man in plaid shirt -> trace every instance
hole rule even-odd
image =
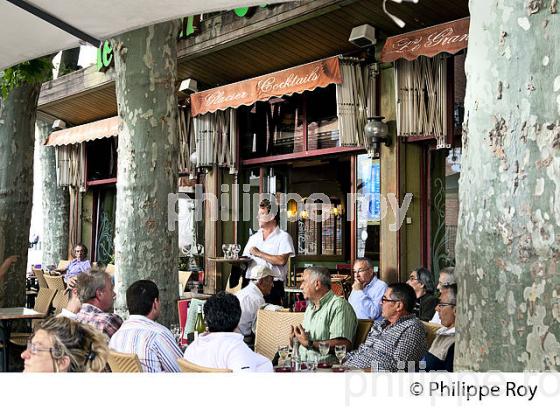
[[[112,313],[115,294],[112,287],[114,287],[111,276],[102,270],[92,269],[79,275],[77,281],[77,289],[79,298],[82,303],[81,309],[77,314],[76,320],[79,322],[89,324],[104,333],[110,338],[120,327],[123,321],[118,315]]]
[[[349,353],[347,357],[346,365],[350,367],[363,368],[371,367],[373,371],[386,371],[390,372],[405,371],[415,371],[420,360],[427,351],[426,332],[423,325],[413,313],[416,298],[414,290],[409,285],[402,283],[389,285],[381,300],[383,320],[375,323],[369,333],[365,342],[360,345],[358,349]]]

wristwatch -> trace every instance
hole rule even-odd
[[[308,343],[306,347],[307,350],[313,350],[313,341],[311,337],[310,333],[307,333],[307,337]]]

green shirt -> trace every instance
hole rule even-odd
[[[354,311],[351,305],[343,298],[336,296],[330,289],[320,300],[318,309],[312,302],[308,305],[304,315],[303,328],[310,334],[311,338],[314,342],[338,338],[344,338],[352,342],[354,338],[357,326],[357,319]],[[300,346],[300,355],[302,360],[306,360],[309,355],[321,356],[317,350],[308,350],[306,347]],[[335,358],[331,353],[330,358]]]

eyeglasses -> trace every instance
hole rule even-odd
[[[399,302],[398,300],[394,300],[387,298],[383,296],[381,299],[382,304],[383,303],[390,302]]]
[[[456,304],[452,303],[440,303],[435,306],[441,308],[448,306],[456,306]]]
[[[358,274],[362,272],[370,270],[370,268],[360,268],[362,269],[353,270],[353,272],[354,274]]]
[[[447,288],[452,286],[455,283],[447,282],[438,282],[438,285],[443,288]]]
[[[32,355],[36,355],[40,352],[49,352],[52,356],[53,348],[41,348],[34,344],[30,341],[28,341],[27,344],[27,349]]]
[[[416,281],[418,281],[418,278],[415,276],[411,274],[409,277],[409,280]]]

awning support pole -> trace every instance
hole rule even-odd
[[[58,28],[98,48],[101,43],[100,40],[76,28],[52,15],[22,0],[5,0],[13,4]]]

